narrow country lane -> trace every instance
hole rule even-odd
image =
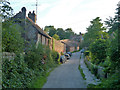
[[[80,52],[75,52],[77,53],[73,53],[72,57],[65,63],[61,65],[55,69],[53,69],[55,70],[51,72],[50,76],[49,76],[47,81],[43,87],[44,88],[86,88],[86,86],[85,82],[82,77],[79,70],[78,69],[79,64]]]

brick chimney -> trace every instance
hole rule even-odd
[[[28,15],[29,18],[35,23],[36,23],[36,15],[34,11],[32,12],[34,13],[29,12]]]
[[[22,18],[24,18],[25,20],[26,16],[26,8],[24,7],[21,9],[22,13]]]

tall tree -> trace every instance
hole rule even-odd
[[[108,29],[109,29],[108,33],[110,34],[115,31],[118,30],[118,19],[116,15],[113,19],[112,17],[106,18],[105,24],[106,24]]]
[[[56,34],[54,34],[53,37],[54,39],[59,40],[60,40],[59,36]]]
[[[55,34],[59,35],[60,39],[61,40],[66,38],[65,33],[65,32],[62,28],[58,28],[57,31],[57,33]]]
[[[87,47],[88,46],[94,41],[96,40],[94,39],[98,39],[103,38],[103,31],[107,29],[104,27],[103,28],[103,23],[101,23],[101,21],[100,17],[96,17],[95,20],[94,18],[92,22],[91,20],[91,25],[87,28],[87,32],[84,36],[84,42],[87,43]]]
[[[9,18],[12,14],[13,9],[12,8],[10,5],[10,1],[9,3],[8,0],[0,0],[0,16],[4,19]]]
[[[71,36],[75,34],[74,33],[71,28],[67,28],[65,31],[66,35],[66,38],[70,39]]]
[[[50,35],[52,37],[55,33],[56,35],[56,28],[55,30],[54,26],[45,26],[45,27],[44,31]]]

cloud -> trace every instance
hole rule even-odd
[[[41,6],[38,6],[38,17],[37,21],[39,26],[43,28],[44,27],[47,25],[53,25],[57,28],[62,27],[60,28],[64,28],[64,29],[69,27],[73,29],[73,31],[77,32],[77,33],[81,31],[82,32],[86,32],[86,26],[87,28],[90,24],[90,21],[95,18],[99,16],[102,20],[105,20],[110,16],[114,17],[116,10],[115,10],[117,7],[117,2],[118,4],[119,0],[38,0],[40,5]],[[21,7],[25,6],[27,9],[27,11],[30,11],[35,10],[35,6],[31,6],[36,3],[35,0],[10,0],[12,3],[13,8],[17,14],[19,10],[20,12]]]
[[[59,2],[60,3],[51,8],[49,12],[47,14],[44,19],[45,21],[48,20],[47,22],[51,22],[52,25],[52,22],[56,22],[56,25],[58,21],[59,25],[61,22],[61,24],[65,24],[69,22],[71,18],[72,19],[74,18],[70,16],[72,12],[73,9],[78,5],[79,5],[80,1],[83,1],[81,0],[62,0]]]

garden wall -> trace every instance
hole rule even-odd
[[[97,69],[97,76],[102,79],[103,78],[105,78],[105,74],[104,70],[103,72],[104,68],[100,66],[94,65],[89,61],[88,61],[86,57],[85,57],[84,61],[87,65],[90,70],[92,71],[94,68],[94,70]],[[94,71],[93,70],[93,72],[94,72]]]
[[[55,40],[54,43],[55,44],[54,47],[55,51],[59,52],[60,54],[61,52],[64,53],[66,52],[66,45],[62,43],[60,42],[62,41]]]
[[[15,55],[15,53],[3,52],[2,54],[2,58],[8,58],[9,60],[14,59]]]

